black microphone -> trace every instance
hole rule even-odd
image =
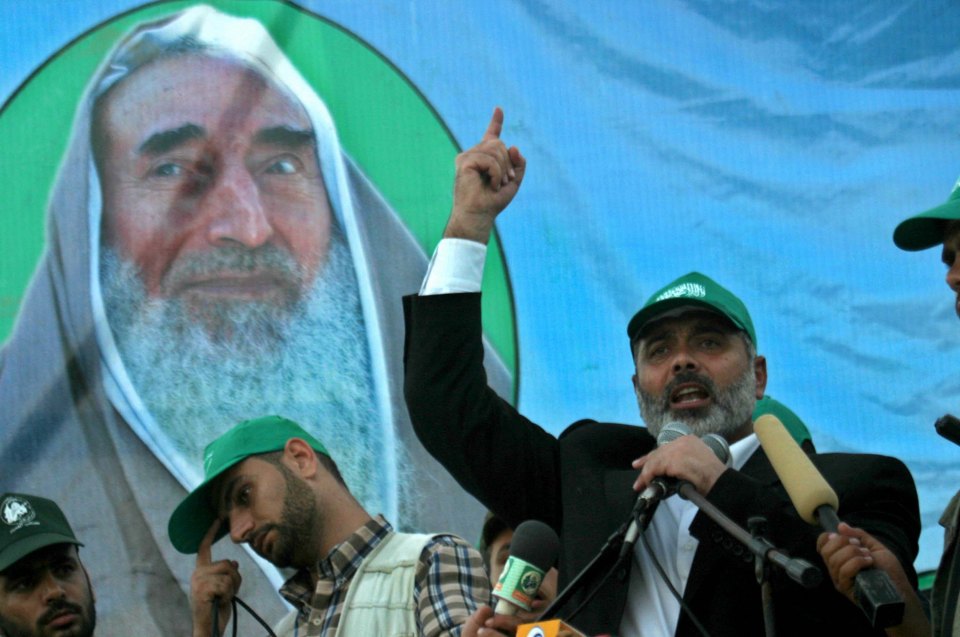
[[[638,496],[633,511],[635,515],[645,510],[660,500],[672,495],[676,489],[676,480],[666,476],[657,476],[651,482]],[[683,423],[674,421],[668,423],[662,428],[657,437],[657,447],[662,446],[678,438],[692,433],[689,427]]]
[[[667,476],[657,476],[651,482],[638,496],[634,511],[638,513],[643,513],[655,507],[659,501],[677,492],[680,480]],[[731,459],[729,445],[724,438],[714,433],[704,435],[701,439],[714,453],[718,459],[726,465],[730,467]],[[669,423],[666,427],[683,428],[687,432],[674,436],[664,441],[660,441],[667,429],[658,436],[658,446],[684,435],[691,433],[689,428],[680,423]]]
[[[556,564],[559,553],[559,539],[555,531],[545,523],[535,520],[527,520],[518,525],[513,534],[509,556],[501,575],[493,590],[493,595],[498,598],[494,613],[505,615],[515,615],[520,609],[530,611],[534,600],[546,571]]]
[[[935,431],[941,436],[955,444],[960,445],[960,420],[950,414],[946,414],[935,421]]]
[[[660,501],[676,493],[679,483],[677,479],[667,476],[656,476],[638,496],[631,514],[631,522],[624,536],[624,540],[620,552],[620,559],[629,553],[641,532],[649,521]],[[731,466],[731,456],[728,443],[719,435],[712,433],[700,438],[726,466]],[[680,422],[670,422],[665,425],[657,437],[657,447],[661,446],[692,432],[688,426]]]

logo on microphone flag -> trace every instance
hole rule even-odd
[[[494,589],[493,594],[497,597],[512,603],[528,611],[532,608],[531,604],[539,588],[544,576],[544,571],[529,563],[514,556],[510,556]]]
[[[586,637],[585,634],[561,620],[555,619],[519,625],[515,637]]]

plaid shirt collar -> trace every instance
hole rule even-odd
[[[327,556],[318,562],[315,569],[301,569],[283,584],[279,593],[302,613],[311,600],[320,583],[324,581],[333,581],[333,589],[340,589],[350,581],[366,556],[394,530],[391,524],[381,515],[377,515],[358,529],[346,539],[334,547]],[[317,585],[313,583],[312,571],[317,573]]]

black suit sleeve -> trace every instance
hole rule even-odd
[[[414,430],[425,447],[467,491],[512,525],[531,518],[542,520],[559,530],[561,524],[558,444],[556,438],[522,416],[488,387],[484,370],[480,294],[445,294],[404,297],[406,331],[404,353],[404,393]]]

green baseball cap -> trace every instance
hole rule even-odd
[[[784,426],[793,439],[802,447],[806,445],[813,445],[812,437],[808,429],[799,416],[784,404],[768,395],[765,395],[757,401],[753,415],[754,422],[762,415],[771,415],[776,417]]]
[[[82,546],[59,507],[51,500],[37,496],[15,493],[5,493],[0,499],[0,571],[4,571],[19,560],[40,549],[50,545],[67,543]]]
[[[903,250],[912,251],[923,250],[937,245],[943,242],[943,235],[946,225],[951,221],[960,219],[960,179],[958,179],[945,203],[902,221],[894,230],[893,239],[896,245]]]
[[[627,330],[631,345],[635,342],[644,327],[650,322],[682,308],[700,308],[719,313],[731,321],[734,325],[748,334],[756,347],[757,341],[753,324],[746,307],[741,300],[729,291],[708,277],[698,272],[691,272],[671,282],[653,294],[629,322]]]
[[[322,443],[313,437],[295,422],[277,415],[272,415],[244,421],[236,425],[209,444],[204,450],[204,479],[175,509],[168,523],[168,533],[172,544],[180,552],[190,554],[197,552],[202,539],[218,516],[215,503],[211,502],[211,487],[217,477],[248,456],[282,450],[290,438],[302,438],[317,452],[329,456],[329,452]],[[225,524],[215,537],[214,542],[226,535],[228,530]]]

